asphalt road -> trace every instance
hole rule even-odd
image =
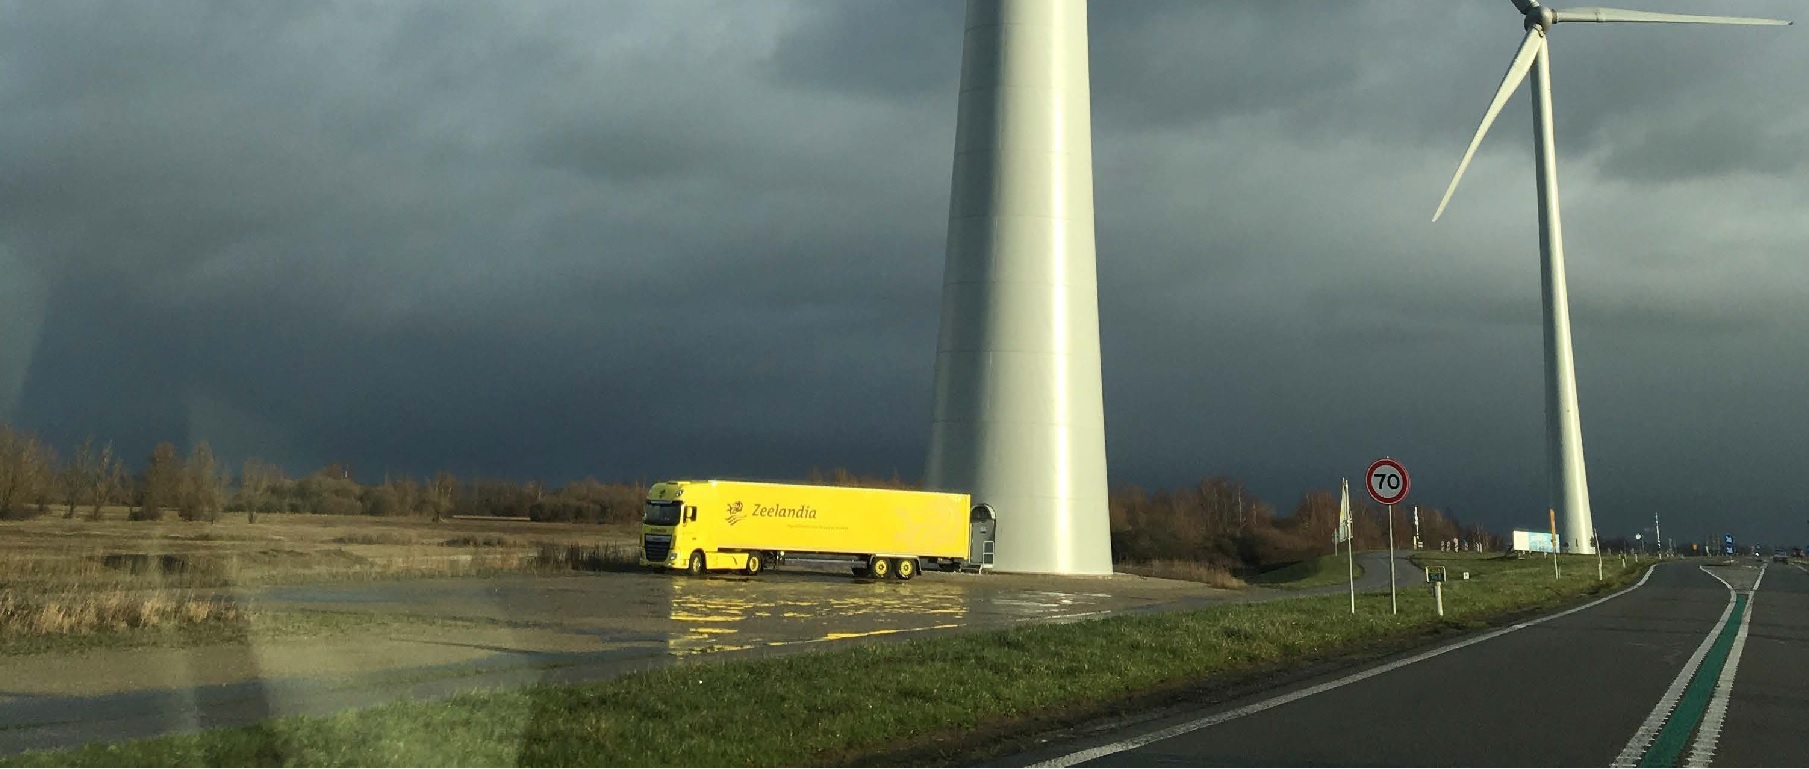
[[[698,580],[668,574],[610,573],[554,578],[507,577],[287,586],[245,591],[236,598],[260,608],[425,616],[495,623],[487,632],[422,630],[266,645],[97,651],[0,667],[0,754],[254,723],[271,717],[323,714],[403,699],[431,699],[484,688],[599,680],[697,655],[781,653],[832,645],[1001,628],[1027,622],[1065,622],[1114,614],[1170,611],[1343,592],[1343,584],[1304,590],[1218,590],[1191,583],[1126,576],[1111,578],[927,574],[911,583],[873,583],[852,579],[843,568],[825,571],[780,570],[754,580],[724,576]],[[1357,553],[1359,591],[1388,589],[1387,553]],[[354,669],[312,670],[291,656],[344,658],[353,654],[349,643],[386,659]],[[1403,587],[1422,582],[1425,576],[1401,554],[1396,575]]]
[[[1663,755],[1659,727],[1677,723],[1677,765],[1799,766],[1809,758],[1799,740],[1809,728],[1809,621],[1809,574],[1794,565],[1773,564],[1762,573],[1751,560],[1704,570],[1703,561],[1663,563],[1639,587],[1575,611],[1510,629],[1477,634],[1449,645],[1280,689],[1069,740],[1008,760],[1012,765],[1155,766],[1205,765],[1604,766]],[[1752,588],[1747,634],[1739,636],[1733,593]],[[1722,656],[1727,662],[1693,694],[1685,668],[1707,670]],[[1713,724],[1718,706],[1723,719],[1717,732]]]
[[[1768,568],[1753,602],[1752,618],[1729,707],[1729,719],[1722,729],[1715,763],[1727,766],[1809,766],[1809,699],[1809,574],[1801,566],[1774,564]]]

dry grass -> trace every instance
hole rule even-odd
[[[415,544],[418,540],[410,536],[398,533],[385,531],[375,532],[356,532],[335,537],[327,541],[336,544],[367,545],[404,545]]]
[[[213,523],[172,520],[129,522],[122,508],[105,510],[101,521],[47,517],[21,521],[0,521],[0,653],[120,631],[193,627],[228,628],[247,619],[235,603],[209,594],[221,588],[267,585],[633,569],[639,527],[475,521],[442,522],[296,514],[262,514],[254,525],[240,516]]]
[[[534,562],[541,568],[582,571],[640,571],[638,547],[633,545],[613,544],[590,546],[577,543],[556,543],[542,542],[538,547]]]
[[[99,521],[50,517],[21,521],[0,521],[0,593],[45,597],[75,590],[202,589],[242,585],[421,576],[465,576],[503,571],[541,570],[552,564],[542,556],[543,546],[605,549],[638,542],[638,527],[585,524],[527,524],[480,521],[433,522],[425,520],[264,513],[254,525],[237,516],[214,523],[172,520],[128,522],[123,509],[110,507]],[[507,537],[496,531],[507,526]]]
[[[76,635],[100,632],[238,622],[246,618],[237,605],[224,598],[166,591],[89,591],[54,597],[28,597],[9,592],[0,594],[0,633],[7,637]]]
[[[1199,582],[1216,588],[1233,589],[1245,587],[1246,583],[1221,566],[1203,562],[1171,559],[1121,563],[1116,565],[1118,571],[1148,577]]]
[[[463,535],[445,540],[442,544],[449,547],[515,547],[520,546],[520,542],[512,538],[495,535]]]

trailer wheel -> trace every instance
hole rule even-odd
[[[694,550],[688,561],[688,573],[693,576],[704,576],[707,572],[707,562],[704,555],[701,550]]]
[[[871,576],[876,579],[884,579],[893,576],[894,566],[893,562],[889,559],[876,556],[869,561],[868,571]]]
[[[897,561],[895,572],[895,576],[898,580],[903,581],[909,580],[916,576],[918,571],[918,565],[916,559],[912,558],[902,558]]]
[[[748,554],[746,562],[743,569],[744,574],[751,577],[760,575],[764,568],[764,555],[759,552],[752,552]]]

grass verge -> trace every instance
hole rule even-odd
[[[1424,642],[1425,637],[1559,606],[1633,581],[1635,569],[1612,568],[1606,581],[1567,560],[1564,577],[1552,579],[1549,563],[1427,557],[1426,563],[1470,565],[1473,579],[1447,586],[1445,618],[1436,617],[1428,590],[1402,590],[1399,615],[1391,614],[1386,594],[1361,594],[1354,616],[1342,595],[938,637],[780,657],[697,661],[595,683],[469,694],[442,701],[398,703],[330,716],[283,718],[252,726],[9,757],[1,765],[812,765],[869,761],[900,764],[974,759],[982,745],[1009,746],[1024,734],[1144,708],[1165,692],[1199,691],[1202,685]]]
[[[1148,577],[1198,582],[1214,587],[1226,589],[1244,588],[1245,582],[1223,567],[1214,564],[1198,561],[1169,559],[1134,562],[1122,562],[1116,565],[1116,571]]]
[[[1353,568],[1346,555],[1327,555],[1298,562],[1246,578],[1249,584],[1263,587],[1297,589],[1319,587],[1344,583],[1351,579]],[[1363,567],[1357,564],[1354,568],[1354,576],[1362,576]]]

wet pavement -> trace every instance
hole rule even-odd
[[[0,665],[0,754],[252,722],[275,716],[326,713],[401,699],[441,697],[472,689],[602,679],[703,654],[785,653],[834,644],[893,640],[942,633],[1002,628],[1028,622],[1066,622],[1114,614],[1177,610],[1345,591],[1344,584],[1312,590],[1216,589],[1195,583],[1120,575],[1108,577],[927,573],[908,583],[853,579],[844,566],[814,568],[807,564],[750,578],[736,576],[686,577],[676,573],[601,573],[555,577],[449,579],[274,587],[234,592],[239,600],[264,611],[318,610],[420,618],[380,633],[330,640],[289,639],[263,644],[184,649],[101,650]],[[1358,589],[1387,589],[1387,555],[1364,553]],[[1405,588],[1424,576],[1402,558],[1398,577]],[[162,676],[128,675],[148,668],[163,670]]]

